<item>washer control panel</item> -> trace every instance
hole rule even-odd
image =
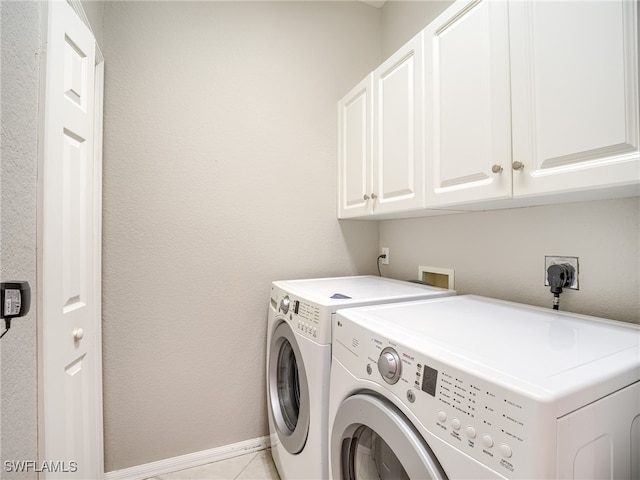
[[[342,322],[338,316],[333,346],[334,356],[360,379],[374,382],[388,391],[390,398],[396,397],[396,404],[412,413],[426,430],[448,444],[470,456],[507,478],[538,477],[545,478],[556,445],[549,441],[541,441],[544,432],[554,431],[556,420],[545,405],[493,381],[455,367],[453,363],[409,349],[351,322]]]
[[[433,409],[424,423],[437,426],[436,435],[472,455],[484,463],[513,473],[517,467],[518,457],[514,458],[513,451],[524,452],[526,448],[527,430],[527,411],[526,404],[521,398],[491,384],[430,359],[417,359],[413,364],[414,388],[431,397],[435,402],[431,402]]]
[[[331,314],[324,312],[322,307],[311,302],[306,301],[288,292],[286,292],[276,287],[272,286],[271,295],[271,306],[275,311],[276,314],[282,316],[291,326],[295,332],[304,336],[318,343],[324,344],[330,343],[331,337]]]

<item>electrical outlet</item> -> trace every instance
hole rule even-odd
[[[390,254],[389,250],[391,250],[387,247],[382,247],[381,250],[381,255],[386,255],[384,259],[383,257],[381,260],[381,264],[385,265],[389,265],[390,261]]]
[[[579,284],[578,280],[579,274],[579,270],[578,257],[554,256],[545,256],[545,267],[544,272],[545,286],[550,286],[548,279],[547,272],[548,268],[552,265],[559,264],[569,264],[574,267],[575,273],[572,284],[566,288],[578,290],[579,288]]]

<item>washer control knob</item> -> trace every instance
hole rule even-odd
[[[401,361],[396,351],[392,347],[387,347],[382,352],[377,363],[379,371],[385,381],[390,384],[394,384],[399,380],[401,373]]]
[[[288,312],[290,305],[290,300],[288,296],[284,296],[281,301],[280,303],[280,307],[281,311],[285,314]]]

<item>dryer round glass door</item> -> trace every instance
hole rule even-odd
[[[358,394],[348,398],[340,405],[334,420],[330,447],[331,451],[331,469],[333,478],[346,480],[359,479],[427,479],[442,480],[447,478],[438,461],[422,437],[404,415],[391,403],[369,394]]]
[[[308,434],[310,417],[308,385],[302,356],[293,331],[287,322],[281,322],[276,328],[271,340],[269,364],[269,404],[279,440],[288,452],[292,454],[298,454],[304,447]]]

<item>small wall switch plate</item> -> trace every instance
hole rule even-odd
[[[547,272],[549,267],[556,264],[569,264],[573,266],[575,272],[572,284],[569,286],[564,288],[579,290],[579,268],[578,257],[562,256],[545,256],[544,281],[544,286],[549,286],[548,276]]]
[[[383,257],[381,260],[381,264],[385,265],[389,265],[390,261],[390,249],[387,247],[382,247],[381,250],[381,255],[386,255],[384,259]]]
[[[455,288],[454,270],[437,267],[419,266],[418,276],[418,280],[423,281],[429,285],[442,288],[446,288],[452,290]]]

